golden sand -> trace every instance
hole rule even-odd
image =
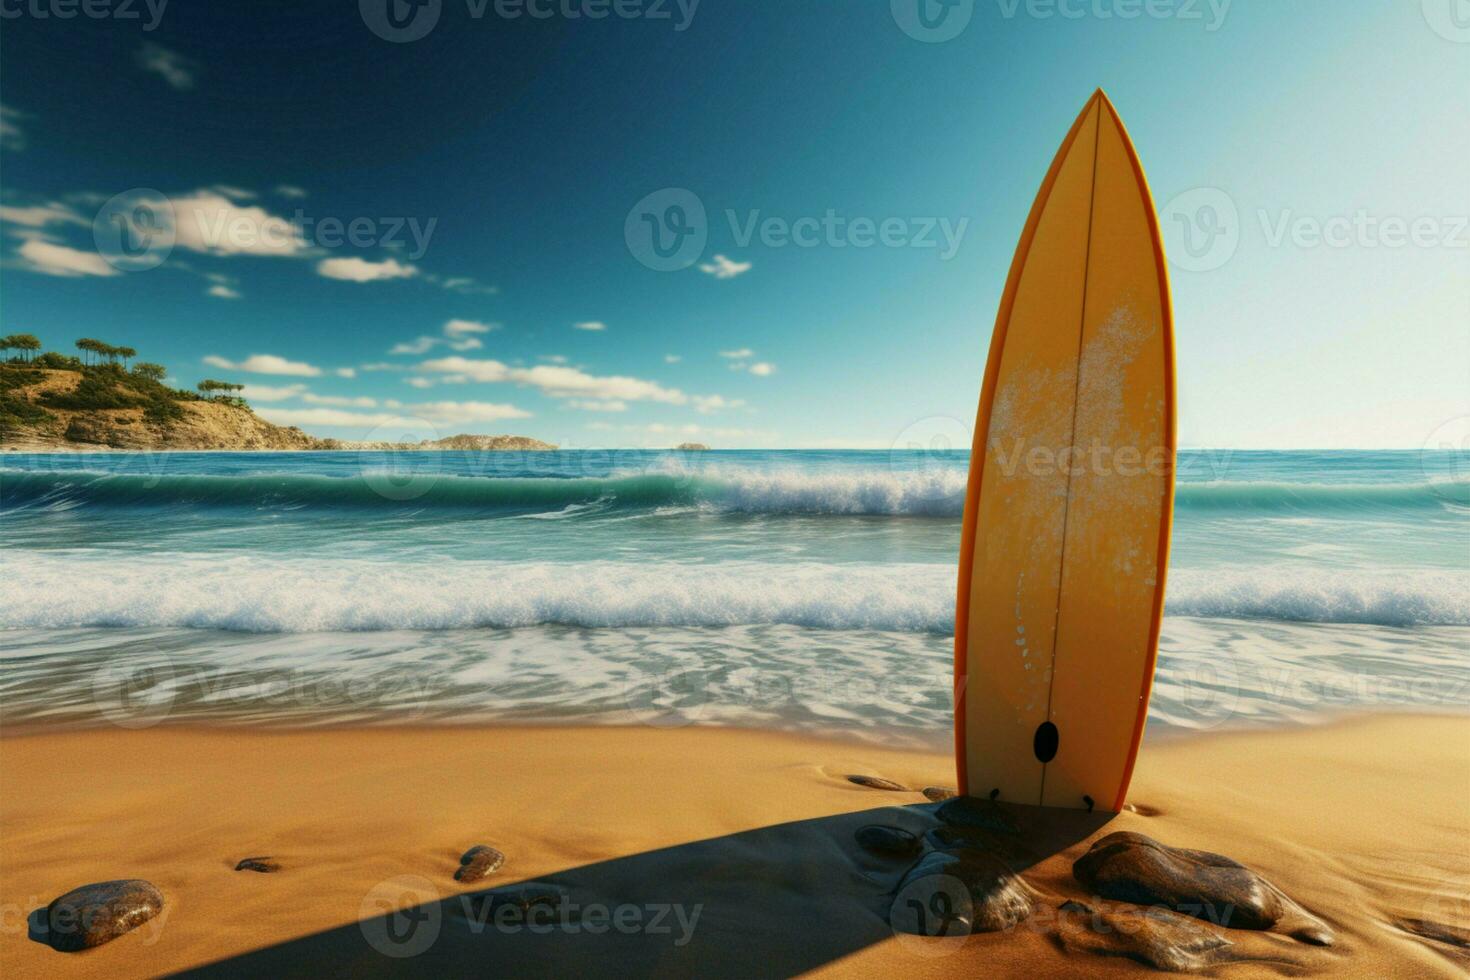
[[[1108,820],[1079,817],[1056,837],[1058,850],[1023,874],[1044,897],[1032,924],[954,942],[895,936],[885,914],[903,866],[865,853],[851,840],[854,828],[876,821],[921,830],[934,822],[922,794],[860,788],[845,776],[878,775],[914,788],[954,785],[949,757],[764,732],[713,729],[551,728],[340,729],[304,732],[173,728],[10,735],[0,740],[0,971],[7,977],[133,977],[201,968],[214,975],[634,975],[1048,976],[1062,973],[1135,974],[1146,969],[1132,961],[1065,952],[1046,925],[1056,904],[1088,897],[1069,871],[1090,840],[1115,830],[1135,830],[1172,845],[1219,851],[1258,870],[1337,931],[1337,946],[1321,950],[1275,934],[1228,930],[1236,948],[1260,959],[1217,969],[1221,975],[1464,976],[1465,950],[1404,928],[1417,920],[1465,929],[1470,881],[1470,718],[1382,716],[1295,730],[1176,738],[1145,743],[1126,812]],[[27,937],[26,916],[67,890],[91,882],[132,876],[156,883],[168,903],[162,916],[99,949],[65,955]],[[585,908],[571,929],[481,926],[457,913],[462,893],[532,879],[562,885]],[[383,909],[417,895],[427,948],[406,959],[381,953]],[[507,854],[505,868],[478,885],[453,880],[461,852],[483,842]],[[273,875],[232,870],[240,859],[273,856],[283,867]]]

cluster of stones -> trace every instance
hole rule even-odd
[[[72,890],[51,902],[44,913],[44,941],[59,952],[75,952],[99,946],[139,927],[159,915],[164,908],[164,897],[156,885],[141,879],[123,879],[89,884]],[[499,870],[505,863],[505,854],[492,847],[479,843],[465,852],[454,875],[455,880],[463,883],[479,881]],[[486,893],[494,900],[524,907],[551,899],[532,885],[497,893]],[[256,856],[242,859],[233,867],[236,872],[278,873],[282,865],[272,856]]]
[[[1316,947],[1333,945],[1333,936],[1327,926],[1246,866],[1219,854],[1167,846],[1140,833],[1118,832],[1101,837],[1073,865],[1073,877],[1089,890],[1090,901],[1057,900],[1054,931],[1063,948],[1131,958],[1159,969],[1193,973],[1239,958],[1225,929],[1274,930]],[[940,823],[921,836],[897,826],[870,823],[854,832],[858,845],[883,859],[911,861],[895,889],[889,919],[895,930],[930,936],[1003,931],[1025,922],[1047,898],[1012,869],[1033,863],[1023,857],[1024,837],[1004,808],[988,801],[956,797],[952,791],[930,787],[924,795],[944,802],[933,811]],[[904,788],[876,777],[848,777],[854,783],[879,789]]]

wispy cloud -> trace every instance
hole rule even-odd
[[[456,356],[423,362],[419,367],[423,371],[451,375],[460,375],[477,382],[508,382],[534,387],[551,397],[564,398],[580,398],[604,401],[650,401],[671,404],[686,404],[690,397],[680,390],[666,387],[652,381],[624,376],[594,376],[572,367],[557,365],[539,365],[527,368],[516,368],[492,359],[475,360]]]
[[[679,363],[683,358],[679,355],[673,354],[667,354],[663,357],[666,364],[674,364]]]
[[[443,326],[443,331],[446,336],[453,338],[462,337],[473,334],[484,334],[499,328],[499,324],[489,324],[475,321],[460,319],[451,319]]]
[[[147,43],[135,54],[135,62],[143,71],[159,75],[173,88],[181,91],[191,89],[195,86],[198,64],[180,54],[153,43]]]
[[[359,257],[325,258],[317,264],[317,273],[326,278],[361,283],[414,277],[419,271],[415,265],[400,262],[391,257],[376,263]]]
[[[209,355],[203,358],[203,363],[224,369],[258,374],[311,377],[317,377],[323,373],[321,369],[307,363],[292,361],[280,356],[271,354],[253,354],[242,361],[236,362],[217,355]]]
[[[97,253],[79,250],[37,238],[33,238],[23,242],[17,251],[22,267],[33,271],[52,276],[73,278],[85,276],[109,277],[119,275],[118,270],[111,266]]]
[[[591,332],[602,332],[607,329],[606,324],[600,321],[585,321],[572,324],[574,329]]]
[[[333,370],[333,372],[336,376],[349,379],[357,377],[357,370],[351,367],[340,367]]]
[[[26,144],[25,135],[20,126],[21,120],[28,118],[26,114],[0,103],[0,149],[16,151],[24,149]]]
[[[747,347],[719,352],[721,357],[731,361],[729,368],[733,371],[744,371],[756,376],[765,377],[776,373],[776,366],[772,363],[764,361],[752,362],[755,355],[755,351]]]
[[[701,396],[697,395],[692,397],[693,404],[698,412],[702,414],[709,414],[726,409],[734,409],[744,407],[746,403],[743,399],[727,399],[719,395]]]
[[[300,409],[266,407],[259,410],[258,414],[272,422],[283,425],[310,425],[357,428],[367,428],[389,424],[406,416],[425,420],[436,425],[455,425],[493,422],[533,417],[530,413],[510,404],[469,401],[440,401],[397,406],[402,410],[395,413],[350,411],[345,409],[324,407]]]
[[[494,324],[462,319],[451,319],[441,327],[442,336],[421,335],[413,340],[395,344],[388,353],[394,355],[421,355],[438,346],[442,345],[457,351],[483,349],[483,341],[477,336],[491,332],[499,328],[499,324]]]
[[[283,197],[294,199],[301,199],[308,196],[308,192],[302,188],[292,185],[282,184],[275,188],[276,193]]]
[[[570,407],[593,412],[612,413],[627,411],[627,403],[620,400],[595,400],[573,399],[567,402]]]
[[[716,254],[710,263],[699,265],[700,271],[713,276],[717,279],[724,280],[735,278],[749,271],[753,264],[749,262],[742,263],[734,261],[721,254]]]
[[[289,400],[302,394],[307,390],[305,384],[294,384],[281,386],[246,384],[240,394],[248,400],[256,402],[273,402]]]
[[[52,225],[71,225],[90,227],[92,222],[65,203],[52,201],[40,204],[24,206],[10,205],[0,205],[0,220],[32,228],[42,228]]]
[[[352,408],[375,408],[379,405],[376,399],[365,396],[344,396],[320,395],[304,391],[299,398],[308,404]]]

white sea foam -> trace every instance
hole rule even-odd
[[[590,627],[711,626],[779,623],[820,628],[946,633],[953,629],[955,574],[952,565],[922,564],[717,562],[695,563],[449,561],[394,563],[359,559],[200,555],[105,558],[51,551],[0,553],[0,627],[177,626],[263,632],[509,627],[551,623]],[[1179,570],[1169,582],[1168,613],[1181,616],[1409,626],[1470,624],[1470,575],[1422,570],[1333,572],[1311,567],[1278,566],[1257,570]]]

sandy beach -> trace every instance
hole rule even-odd
[[[894,934],[887,917],[906,863],[867,853],[853,841],[855,828],[880,822],[921,833],[938,825],[922,787],[954,785],[950,757],[766,732],[704,728],[545,728],[337,729],[286,732],[190,727],[11,734],[0,740],[0,905],[5,911],[0,953],[8,977],[139,977],[196,970],[207,976],[449,974],[736,976],[962,976],[1120,975],[1145,969],[1131,960],[1067,950],[1056,936],[1056,907],[1089,897],[1071,874],[1072,862],[1101,835],[1127,829],[1171,845],[1222,852],[1259,872],[1330,926],[1338,941],[1324,950],[1275,933],[1225,929],[1241,961],[1214,971],[1231,975],[1464,976],[1468,951],[1450,938],[1467,928],[1465,890],[1470,878],[1470,719],[1380,715],[1290,730],[1155,739],[1145,745],[1126,812],[1113,817],[1063,814],[1041,824],[1019,808],[1012,814],[1038,855],[1020,874],[1039,895],[1034,915],[1020,927],[956,941]],[[80,954],[59,953],[27,936],[26,918],[62,892],[89,882],[136,877],[152,881],[166,898],[163,914],[110,944]],[[583,911],[543,931],[473,921],[460,896],[529,880],[561,887]],[[461,853],[479,843],[505,853],[505,867],[472,885],[454,880]],[[417,903],[423,916],[411,943],[384,930],[385,911]],[[899,793],[855,785],[848,775],[880,776],[912,789]],[[233,870],[241,858],[271,857],[281,870],[267,874]]]

